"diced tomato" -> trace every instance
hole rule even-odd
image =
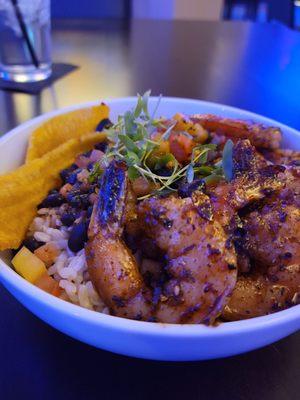
[[[169,139],[170,147],[170,151],[174,156],[177,160],[178,162],[183,163],[188,162],[192,153],[192,151],[196,144],[193,139],[189,137],[183,133],[179,132],[172,132]]]

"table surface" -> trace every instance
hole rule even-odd
[[[94,21],[83,25],[81,21],[54,23],[53,38],[53,57],[55,61],[75,63],[81,67],[37,96],[0,91],[0,132],[4,133],[18,124],[44,112],[84,101],[132,95],[150,88],[154,94],[195,98],[228,104],[263,114],[300,130],[300,81],[299,77],[300,55],[300,34],[282,26],[239,22],[155,22],[145,21],[122,23]],[[202,362],[180,363],[153,362],[126,358],[96,349],[76,341],[56,331],[39,320],[22,307],[4,288],[0,287],[1,316],[0,321],[0,397],[4,399],[112,399],[120,397],[131,399],[173,398],[246,399],[282,400],[299,398],[300,380],[299,356],[300,346],[300,333],[295,334],[277,343],[260,350],[227,359]]]

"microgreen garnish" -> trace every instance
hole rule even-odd
[[[187,182],[190,183],[192,183],[194,179],[194,167],[192,163],[191,162],[188,166],[186,173]]]
[[[95,183],[100,176],[101,176],[103,171],[98,162],[95,162],[93,166],[93,168],[90,173],[88,179],[89,183]]]
[[[198,144],[193,149],[189,164],[185,165],[180,164],[172,154],[166,151],[161,151],[160,145],[169,139],[176,122],[172,123],[165,119],[156,119],[155,115],[161,100],[161,96],[151,116],[148,107],[148,103],[151,92],[148,91],[142,95],[138,95],[135,108],[118,117],[117,123],[105,130],[110,144],[109,149],[102,160],[101,165],[107,165],[113,157],[122,160],[127,164],[129,180],[133,181],[141,176],[155,183],[156,190],[152,193],[139,198],[142,199],[154,195],[161,195],[177,191],[175,183],[181,179],[189,184],[196,179],[202,179],[208,183],[217,182],[225,176],[228,181],[232,178],[232,142],[228,140],[225,146],[222,160],[215,164],[209,162],[209,152],[215,150],[217,146],[213,144]],[[95,182],[102,171],[99,165],[95,165],[89,177],[90,182]],[[188,132],[181,132],[189,138],[193,138]],[[159,129],[160,133],[155,139],[153,135]]]
[[[158,158],[157,159],[155,163],[154,168],[155,171],[159,170],[164,167],[166,167],[168,163],[171,163],[175,164],[177,162],[175,158],[171,153],[166,153],[168,154],[163,155]]]
[[[222,166],[224,174],[225,177],[227,181],[231,181],[233,177],[233,144],[232,140],[228,139],[226,143],[223,150],[222,162]]]

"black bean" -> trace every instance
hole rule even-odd
[[[97,132],[101,132],[105,129],[106,129],[110,128],[113,124],[112,123],[108,118],[105,118],[101,120],[97,126],[96,129]]]
[[[37,241],[34,237],[28,237],[24,239],[23,244],[26,247],[31,251],[33,252],[44,244],[45,243]]]
[[[83,209],[87,209],[90,205],[89,196],[89,194],[83,194],[79,196],[81,197],[80,198],[81,206]]]
[[[63,204],[64,202],[64,198],[57,192],[55,193],[49,194],[40,204],[38,207],[38,209],[42,208],[57,207]]]
[[[81,205],[84,210],[87,210],[91,204],[90,199],[90,195],[88,194],[82,194],[80,197]]]
[[[76,209],[86,209],[88,208],[90,204],[89,197],[89,193],[85,193],[78,191],[70,191],[67,196],[67,200],[70,205]]]
[[[79,195],[72,195],[68,194],[67,199],[68,199],[68,203],[73,207],[76,209],[81,208],[81,203]]]
[[[95,185],[90,185],[88,192],[90,194],[95,193],[96,187],[98,185],[93,184]]]
[[[85,222],[81,222],[78,224],[74,225],[71,231],[70,236],[68,242],[68,246],[71,251],[76,252],[80,251],[84,246],[84,245],[88,238],[87,235],[87,230],[88,226]]]
[[[90,150],[88,151],[82,155],[86,156],[85,157],[89,158],[92,152],[92,150]]]
[[[93,208],[93,206],[89,206],[87,210],[87,217],[90,218],[92,214]]]
[[[64,183],[65,183],[67,178],[69,175],[69,170],[67,169],[63,169],[65,170],[60,171],[60,176],[63,182]]]
[[[105,153],[108,146],[108,143],[105,141],[103,141],[95,145],[95,149],[99,150]]]
[[[72,185],[74,185],[77,181],[77,172],[72,172],[74,173],[69,174],[66,179],[66,183],[68,183]]]
[[[78,168],[73,172],[77,174],[81,172],[82,172],[82,168]]]
[[[75,213],[67,213],[67,212],[61,215],[61,220],[62,224],[69,227],[70,226],[73,224],[77,217]]]
[[[60,176],[64,183],[66,183],[66,180],[71,173],[79,167],[75,164],[72,164],[69,168],[65,169],[60,172]]]
[[[80,188],[77,184],[76,182],[76,185],[74,185],[71,191],[69,191],[66,198],[68,203],[72,202],[73,198],[74,198],[78,197],[81,193]]]
[[[94,162],[90,162],[92,163],[89,163],[87,167],[88,171],[92,171],[94,167]]]

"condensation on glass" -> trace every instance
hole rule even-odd
[[[18,0],[17,4],[27,33],[27,41],[22,30],[20,22],[20,14],[18,19],[16,9],[11,0],[0,0],[0,76],[1,78],[18,82],[31,82],[43,80],[50,76],[51,72],[51,40],[50,31],[51,27],[50,20],[50,0]],[[28,41],[30,41],[31,51],[28,45]]]

